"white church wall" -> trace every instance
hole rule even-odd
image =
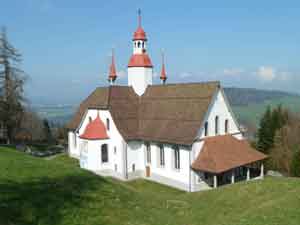
[[[145,171],[144,160],[144,142],[138,141],[129,141],[127,147],[127,166],[128,178],[131,179],[140,176],[142,176],[144,169]]]
[[[140,96],[144,93],[148,85],[152,85],[152,80],[153,70],[152,68],[142,67],[129,67],[128,70],[128,86],[132,86],[135,92]]]
[[[159,148],[158,144],[151,144],[151,158],[150,171],[150,175],[149,179],[172,186],[188,191],[189,190],[190,174],[189,175],[190,169],[190,153],[189,149],[181,146],[179,147],[180,155],[180,169],[175,169],[174,165],[174,149],[172,145],[164,144],[165,160],[165,165],[163,166],[160,165]]]
[[[228,122],[228,132],[226,133],[233,134],[240,133],[240,131],[236,122],[230,110],[230,106],[226,104],[225,98],[221,90],[219,90],[215,96],[206,116],[204,122],[208,121],[208,136],[222,135],[226,134],[225,129],[225,121],[227,118]],[[198,137],[200,138],[204,138],[205,136],[204,127],[204,123],[203,125],[199,131],[199,133]],[[218,117],[218,134],[215,133],[215,119],[217,115]]]
[[[109,121],[109,129],[107,129],[107,133],[110,139],[100,140],[84,140],[77,137],[78,155],[80,151],[80,146],[79,142],[88,141],[88,159],[85,168],[90,170],[97,171],[103,171],[101,170],[109,171],[111,175],[116,175],[117,177],[124,176],[125,172],[124,171],[124,159],[123,161],[124,154],[123,143],[124,141],[116,126],[110,113],[108,110],[103,110],[89,109],[86,113],[78,130],[78,136],[83,135],[86,125],[89,123],[90,117],[93,121],[97,116],[99,112],[100,118],[107,128],[107,118]],[[108,144],[108,163],[102,163],[101,161],[101,144]]]
[[[76,137],[76,133],[73,131],[69,131],[68,134],[68,147],[69,155],[74,158],[79,158],[80,154],[78,144],[78,138]]]

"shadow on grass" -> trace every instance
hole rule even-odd
[[[0,224],[6,225],[15,224],[43,224],[50,225],[59,224],[67,214],[75,214],[77,209],[83,207],[83,204],[89,202],[89,191],[98,190],[108,182],[102,178],[96,179],[91,176],[72,175],[72,176],[52,178],[45,177],[25,182],[20,182],[8,180],[0,180]]]

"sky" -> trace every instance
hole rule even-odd
[[[0,26],[5,26],[10,41],[23,55],[22,67],[30,77],[26,85],[26,97],[33,103],[73,104],[78,103],[87,96],[98,86],[106,86],[108,70],[112,48],[114,48],[118,75],[117,84],[127,85],[126,73],[128,60],[132,53],[132,36],[137,26],[137,12],[140,7],[142,14],[142,25],[148,36],[148,52],[154,66],[154,82],[159,83],[158,75],[161,67],[161,50],[165,52],[168,83],[183,82],[196,82],[220,80],[224,87],[243,87],[280,90],[300,93],[300,28],[300,1],[285,0],[218,1],[212,0],[179,1],[157,0],[146,1],[116,0],[105,1],[101,0],[0,0]]]

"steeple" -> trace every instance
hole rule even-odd
[[[112,55],[111,64],[109,70],[109,72],[108,81],[111,83],[109,84],[113,84],[115,81],[117,77],[115,63],[114,55],[114,51],[112,49]]]
[[[152,85],[153,66],[150,58],[147,53],[146,43],[147,43],[146,33],[142,27],[142,23],[141,10],[138,10],[138,27],[134,33],[132,41],[133,41],[133,53],[129,60],[128,67],[128,86],[132,86],[136,93],[140,96],[143,94],[148,85]]]
[[[163,84],[165,84],[165,83],[167,79],[166,71],[165,70],[165,65],[164,54],[162,51],[162,65],[160,78]]]

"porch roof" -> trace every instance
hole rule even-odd
[[[194,162],[193,161],[192,167],[193,169],[207,172],[216,173],[221,173],[229,170],[235,168],[268,158],[265,154],[259,152],[252,148],[246,140],[239,140],[231,135],[220,135],[222,136],[209,137],[204,140],[203,146],[199,154]]]

